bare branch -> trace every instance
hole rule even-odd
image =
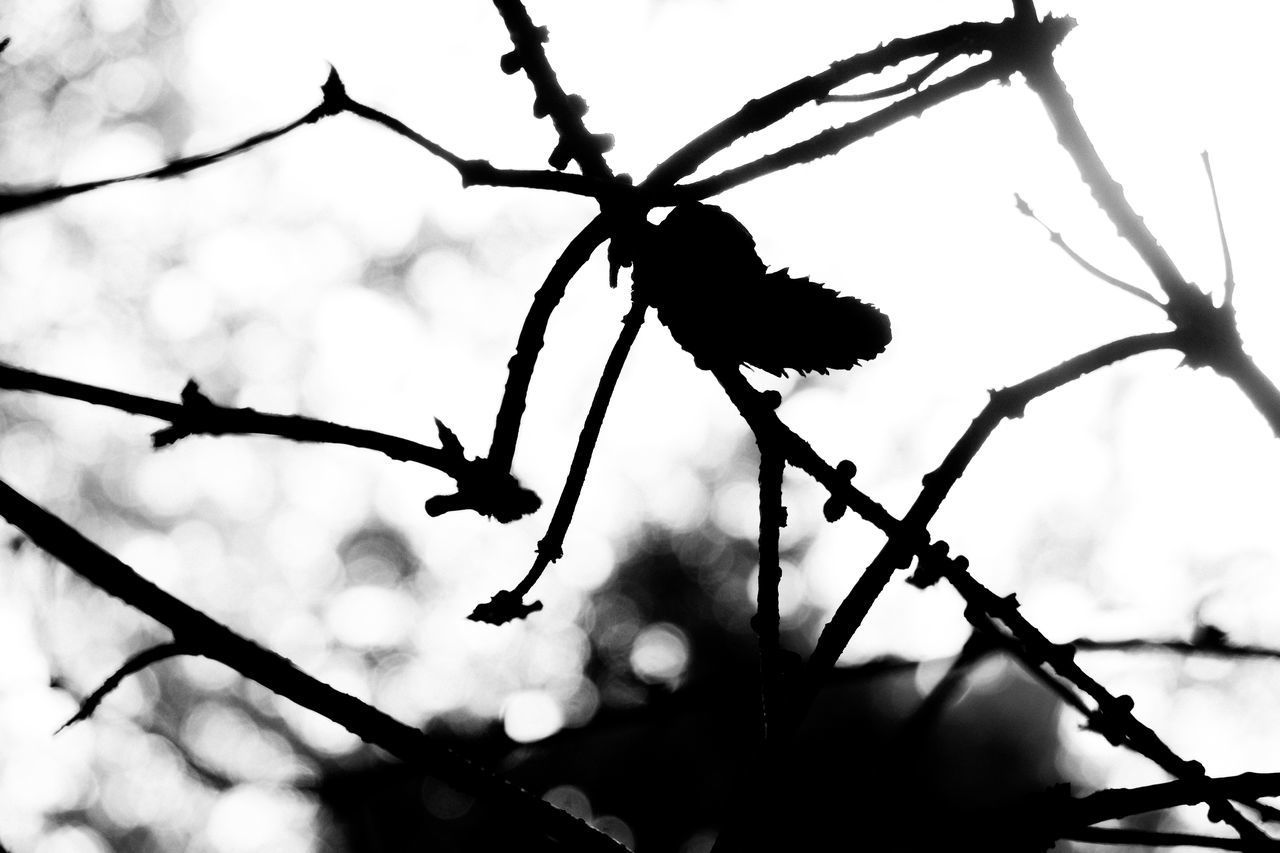
[[[1241,659],[1261,659],[1280,660],[1280,649],[1249,645],[1240,645],[1224,642],[1206,644],[1202,642],[1174,640],[1133,639],[1104,641],[1083,638],[1070,641],[1078,650],[1090,652],[1109,651],[1142,652],[1164,652],[1182,655],[1218,657]]]
[[[535,26],[521,0],[493,0],[510,35],[514,49],[502,58],[502,69],[510,74],[523,68],[535,91],[534,113],[536,117],[550,116],[561,140],[549,158],[550,163],[557,171],[566,168],[570,160],[577,161],[584,175],[596,178],[609,178],[613,174],[602,155],[613,147],[613,137],[609,134],[592,134],[581,120],[587,111],[586,101],[580,96],[566,94],[548,60],[543,45],[549,37],[547,28]]]
[[[959,51],[953,48],[940,53],[919,70],[910,74],[900,83],[866,93],[850,94],[832,94],[819,97],[816,103],[858,103],[870,101],[918,90],[931,76],[959,55]]]
[[[617,853],[623,849],[603,834],[431,739],[425,734],[302,672],[289,660],[267,650],[154,585],[72,527],[0,482],[0,515],[27,534],[33,542],[83,578],[168,627],[177,642],[206,657],[218,661],[281,696],[325,716],[371,744],[471,794],[485,798],[509,817],[515,826],[528,826],[532,833],[562,843],[567,849]]]
[[[179,643],[171,642],[150,647],[130,657],[97,688],[82,701],[76,713],[58,728],[57,733],[90,717],[105,698],[129,676],[137,673],[154,664],[174,657],[195,654],[193,650]]]
[[[1228,777],[1205,777],[1197,779],[1179,780],[1135,788],[1107,789],[1069,800],[1058,807],[1055,820],[1060,820],[1062,826],[1085,826],[1108,820],[1185,805],[1193,805],[1204,801],[1207,796],[1221,797],[1239,801],[1264,797],[1280,796],[1280,773],[1245,773]]]
[[[1197,781],[1205,779],[1206,773],[1201,762],[1184,759],[1172,750],[1158,734],[1135,716],[1133,699],[1127,695],[1115,696],[1074,662],[1075,651],[1070,645],[1053,643],[1021,614],[1016,596],[999,597],[967,572],[967,562],[962,559],[938,559],[938,570],[966,601],[965,618],[994,619],[1007,626],[1020,645],[1018,658],[1039,670],[1042,663],[1087,694],[1096,704],[1096,708],[1087,714],[1087,727],[1100,733],[1113,745],[1126,747],[1148,758],[1175,778]],[[1238,832],[1241,838],[1267,850],[1280,846],[1242,814],[1224,797],[1208,789],[1200,800],[1209,805],[1209,819],[1225,822]]]
[[[611,198],[628,192],[632,189],[626,184],[556,171],[507,169],[496,167],[486,160],[464,158],[430,140],[396,118],[348,97],[343,105],[346,112],[378,124],[411,141],[449,164],[458,172],[464,187],[481,186],[519,187],[562,192],[600,199]]]
[[[757,611],[752,623],[758,639],[760,655],[762,700],[766,750],[771,751],[768,745],[777,742],[771,731],[780,712],[784,677],[779,638],[779,590],[781,579],[779,547],[780,529],[786,525],[787,512],[782,500],[783,479],[785,468],[785,457],[768,439],[757,437],[759,452],[759,565],[757,589]]]
[[[1234,268],[1222,216],[1218,193],[1208,151],[1203,151],[1201,155],[1203,163],[1210,186],[1224,263],[1224,304],[1232,304],[1235,286]]]
[[[343,95],[340,79],[334,69],[322,87],[322,102],[297,119],[277,128],[254,135],[238,143],[206,153],[179,158],[157,168],[129,175],[68,185],[33,188],[0,187],[0,216],[6,215],[78,195],[115,184],[134,181],[171,178],[191,172],[248,151],[285,135],[298,128],[341,112],[340,99]]]
[[[1038,223],[1048,234],[1051,242],[1055,244],[1088,273],[1110,285],[1162,308],[1165,306],[1148,292],[1138,287],[1118,279],[1104,272],[1077,253],[1064,239],[1061,234],[1048,226],[1021,196],[1015,194],[1016,206],[1018,211]]]
[[[1015,68],[1011,61],[991,59],[939,82],[859,120],[825,130],[808,139],[792,145],[748,163],[701,180],[679,185],[666,192],[655,190],[655,195],[665,203],[704,199],[778,171],[835,154],[857,141],[871,136],[907,118],[920,116],[925,110],[965,92],[975,90],[989,83],[1007,78]]]
[[[1131,206],[1122,187],[1107,170],[1076,112],[1072,98],[1053,64],[1052,45],[1043,45],[1040,51],[1026,51],[1020,68],[1033,92],[1038,95],[1056,129],[1059,142],[1073,159],[1083,179],[1103,211],[1111,220],[1119,233],[1134,249],[1150,269],[1169,298],[1175,301],[1191,288],[1144,221]]]
[[[655,168],[642,184],[642,188],[656,189],[668,186],[692,174],[702,164],[740,139],[771,126],[798,108],[830,94],[835,88],[861,76],[878,73],[912,58],[948,52],[977,54],[990,49],[1001,33],[1001,24],[966,22],[916,37],[897,39],[864,53],[836,62],[820,73],[796,80],[764,96],[750,101],[731,116],[723,120],[684,145]]]
[[[351,427],[303,416],[268,413],[249,408],[234,408],[217,405],[206,397],[193,380],[184,387],[180,402],[163,401],[54,377],[0,363],[0,389],[42,393],[114,408],[126,412],[168,421],[170,425],[153,433],[153,445],[159,448],[194,435],[269,435],[307,443],[337,444],[377,451],[390,458],[431,467],[448,474],[458,482],[462,499],[455,498],[448,508],[468,508],[506,522],[535,511],[541,501],[504,469],[496,470],[483,459],[467,459],[459,443],[447,448],[436,448],[372,430]],[[446,511],[439,502],[432,509]]]
[[[597,440],[615,388],[626,359],[644,321],[647,306],[643,302],[635,301],[624,318],[621,331],[607,359],[581,431],[564,485],[546,533],[538,544],[535,561],[526,575],[512,590],[499,592],[488,602],[477,606],[468,618],[477,621],[501,624],[516,618],[522,618],[541,607],[540,602],[524,603],[523,599],[550,564],[562,556],[563,543],[578,502]]]
[[[1061,838],[1095,844],[1113,844],[1144,848],[1155,847],[1198,847],[1210,849],[1237,851],[1247,851],[1257,849],[1257,845],[1246,840],[1233,838],[1122,828],[1088,827],[1066,833]]]
[[[488,458],[496,465],[509,468],[513,460],[529,386],[551,315],[563,296],[570,280],[587,261],[596,248],[610,236],[603,216],[597,216],[574,237],[557,259],[536,294],[523,323],[518,339],[515,353],[509,361],[509,374],[495,422]]]

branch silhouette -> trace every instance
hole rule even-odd
[[[998,22],[967,22],[881,45],[754,99],[671,153],[637,186],[605,159],[614,137],[587,128],[585,98],[566,92],[547,54],[548,29],[535,24],[521,0],[493,0],[513,47],[499,62],[507,75],[523,71],[533,89],[533,116],[552,120],[557,140],[545,170],[505,169],[455,153],[387,113],[351,98],[335,69],[322,85],[322,101],[297,119],[220,149],[176,159],[151,170],[72,185],[0,189],[0,217],[125,182],[177,177],[250,151],[327,116],[348,113],[406,138],[459,173],[462,183],[568,193],[595,199],[600,212],[568,243],[535,293],[515,344],[487,455],[468,460],[459,438],[438,419],[439,447],[320,420],[216,405],[189,381],[177,403],[148,398],[0,364],[0,388],[74,399],[168,422],[152,436],[157,448],[194,435],[263,435],[364,448],[442,471],[455,479],[458,492],[425,501],[429,515],[467,509],[506,522],[536,511],[541,501],[512,474],[530,384],[552,315],[571,281],[601,244],[608,243],[611,285],[622,267],[633,267],[631,301],[581,429],[562,489],[530,569],[515,585],[474,608],[471,619],[499,624],[532,614],[542,605],[525,598],[562,550],[618,380],[650,306],[699,366],[711,372],[752,433],[759,449],[759,588],[755,627],[760,647],[761,752],[737,800],[740,814],[723,829],[715,849],[747,847],[778,832],[767,798],[787,773],[786,751],[819,692],[840,674],[836,665],[893,576],[915,563],[909,582],[925,588],[945,579],[962,600],[974,634],[939,690],[923,703],[916,727],[934,720],[971,663],[994,649],[1006,651],[1102,736],[1153,761],[1177,780],[1144,788],[1052,797],[1034,830],[1050,838],[1253,850],[1276,849],[1277,843],[1232,804],[1280,793],[1276,773],[1209,778],[1201,764],[1178,754],[1136,715],[1132,698],[1115,694],[1076,664],[1077,651],[1113,650],[1276,658],[1274,650],[1200,639],[1053,642],[1021,613],[1015,594],[999,596],[970,573],[967,559],[933,538],[928,528],[950,492],[1002,421],[1021,417],[1029,403],[1104,367],[1150,351],[1176,350],[1190,367],[1209,367],[1235,383],[1280,437],[1280,391],[1244,351],[1232,304],[1236,280],[1208,155],[1204,154],[1225,265],[1222,305],[1186,280],[1106,167],[1079,117],[1052,55],[1076,24],[1071,18],[1039,17],[1031,0],[1014,0],[1014,16]],[[900,519],[852,482],[858,468],[850,459],[833,465],[778,417],[779,394],[759,391],[738,369],[745,363],[775,374],[847,368],[878,353],[888,342],[888,319],[878,339],[868,306],[782,272],[766,274],[747,230],[721,210],[692,203],[843,150],[910,117],[1018,72],[1035,93],[1100,208],[1150,271],[1166,301],[1104,272],[1080,255],[1018,198],[1018,209],[1044,226],[1053,242],[1087,272],[1116,288],[1160,306],[1174,330],[1126,337],[1072,357],[1024,381],[997,391],[931,473]],[[344,726],[366,741],[492,803],[535,838],[583,851],[620,849],[609,837],[445,748],[432,738],[324,684],[142,578],[70,526],[0,482],[0,514],[69,569],[167,626],[174,640],[131,656],[89,697],[68,724],[87,718],[114,686],[152,663],[181,653],[208,657]],[[780,530],[787,521],[782,476],[788,465],[807,473],[828,492],[822,513],[833,522],[850,510],[884,534],[887,540],[851,586],[801,666],[780,647]],[[707,177],[692,178],[710,158],[806,106],[896,98],[878,110]],[[1196,802],[1209,804],[1211,818],[1231,825],[1239,840],[1091,826],[1100,821]],[[925,63],[898,83],[853,96],[835,90],[913,60]],[[729,350],[732,329],[711,329],[719,306],[762,319]],[[782,322],[779,315],[800,305],[804,295],[824,313],[861,306],[868,312]],[[768,284],[780,295],[752,315],[742,310],[749,296]],[[684,245],[655,261],[659,238],[674,233]],[[942,74],[954,59],[985,56],[960,72]],[[844,337],[839,352],[821,346],[834,326]],[[646,217],[660,207],[676,207],[658,227]],[[809,361],[797,355],[808,337],[820,341]]]
[[[572,849],[614,851],[622,849],[608,838],[572,816],[517,788],[514,784],[445,748],[423,733],[310,676],[283,657],[269,651],[159,588],[73,528],[0,481],[0,515],[24,532],[32,542],[86,580],[166,626],[188,654],[198,654],[221,663],[270,690],[336,722],[365,741],[464,790],[484,798],[530,828],[530,833],[563,842]]]

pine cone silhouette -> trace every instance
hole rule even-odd
[[[649,235],[636,260],[632,275],[634,295],[657,309],[659,319],[701,368],[709,369],[725,365],[747,365],[781,377],[790,369],[800,374],[850,368],[881,353],[891,339],[889,319],[872,305],[838,293],[806,278],[793,278],[786,269],[768,273],[746,228],[730,214],[714,206],[694,203],[677,206]]]

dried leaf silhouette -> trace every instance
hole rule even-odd
[[[770,273],[757,254],[753,237],[738,220],[718,207],[702,204],[687,204],[676,207],[652,232],[634,267],[633,285],[636,296],[657,309],[658,316],[681,346],[705,369],[726,364],[750,366],[782,377],[790,369],[800,374],[850,368],[881,353],[891,339],[889,320],[880,310],[851,296],[843,296],[810,279],[792,277],[786,268]]]

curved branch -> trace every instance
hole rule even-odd
[[[495,422],[488,458],[496,466],[509,469],[513,460],[528,390],[551,315],[563,297],[568,283],[609,235],[605,217],[598,214],[570,242],[555,262],[536,294],[522,325],[515,352],[508,364],[509,374]]]
[[[83,578],[168,627],[175,641],[206,657],[218,661],[285,698],[325,716],[371,744],[495,805],[517,824],[529,826],[541,836],[563,843],[568,849],[617,853],[622,849],[602,833],[438,743],[419,730],[405,724],[301,671],[291,661],[262,647],[159,588],[71,527],[0,481],[0,515],[24,532],[33,542]]]
[[[172,642],[150,647],[130,657],[96,689],[83,699],[77,712],[59,727],[56,733],[90,717],[105,698],[129,676],[137,673],[156,663],[178,656],[195,654],[194,650],[180,643]]]
[[[178,158],[160,167],[129,175],[74,184],[35,188],[0,188],[0,216],[6,215],[85,193],[115,184],[142,180],[165,179],[185,174],[251,150],[263,144],[279,138],[300,127],[339,113],[344,92],[336,71],[333,70],[323,86],[321,103],[297,119],[274,129],[254,135],[238,143],[206,153]]]
[[[586,102],[579,96],[570,96],[566,94],[547,58],[543,45],[549,36],[546,27],[535,27],[521,0],[493,0],[512,39],[514,50],[503,58],[502,70],[512,73],[523,68],[535,91],[535,116],[549,115],[561,140],[549,158],[552,166],[558,170],[566,168],[571,159],[577,161],[584,175],[596,178],[611,178],[612,172],[602,155],[613,146],[613,137],[608,134],[591,134],[581,119],[587,110]]]

